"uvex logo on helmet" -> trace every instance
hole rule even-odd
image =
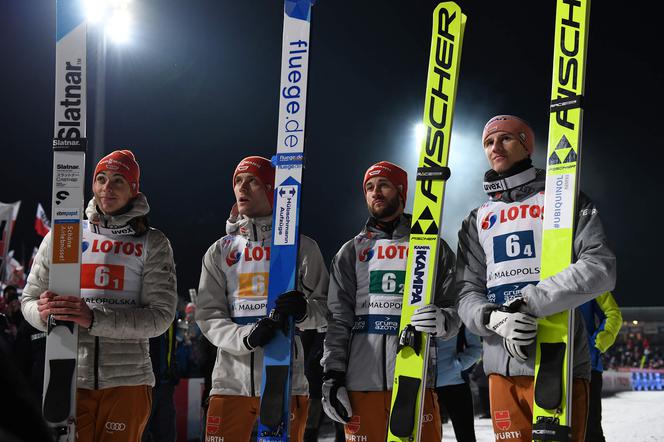
[[[359,252],[358,259],[362,262],[366,262],[370,260],[371,260],[374,255],[374,250],[370,247],[366,247],[368,248],[363,249]]]
[[[231,267],[236,264],[240,260],[241,256],[241,252],[239,252],[236,248],[232,248],[229,252],[226,258],[226,262],[229,267]]]
[[[492,212],[489,212],[484,218],[482,221],[481,226],[482,230],[487,230],[494,226],[497,220],[497,215]]]

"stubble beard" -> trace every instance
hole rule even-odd
[[[368,204],[368,209],[371,215],[378,220],[382,220],[391,217],[398,212],[400,205],[400,200],[398,194],[391,199],[385,199],[385,205],[381,208],[375,211],[372,206]]]

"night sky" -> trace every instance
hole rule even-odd
[[[165,0],[135,1],[133,41],[121,46],[109,44],[106,61],[105,153],[117,148],[132,148],[141,166],[141,187],[152,207],[150,221],[170,238],[175,255],[181,297],[198,284],[201,259],[209,245],[224,234],[225,221],[233,201],[231,174],[238,161],[249,154],[272,156],[276,148],[279,76],[283,3],[278,1]],[[308,91],[306,157],[300,231],[316,239],[328,263],[342,244],[360,230],[367,216],[361,189],[362,173],[373,162],[386,159],[403,165],[413,177],[418,155],[414,126],[422,117],[431,29],[431,14],[436,2],[414,1],[318,1],[313,10]],[[618,282],[614,295],[623,306],[661,305],[659,281],[653,280],[660,270],[662,241],[656,230],[660,197],[656,190],[662,142],[658,133],[662,98],[661,23],[655,23],[655,14],[595,0],[591,12],[586,87],[581,188],[599,207],[611,246],[618,257]],[[486,198],[480,185],[487,166],[480,140],[483,124],[494,114],[511,113],[529,120],[536,133],[535,165],[544,167],[551,82],[555,2],[487,1],[459,1],[467,17],[449,165],[453,173],[446,190],[443,236],[455,249],[460,221]],[[33,228],[36,205],[41,201],[50,215],[54,70],[55,0],[5,0],[0,3],[0,165],[0,202],[23,201],[12,243],[18,257],[28,256],[40,240]],[[97,30],[88,29],[88,141],[94,140]],[[100,158],[87,158],[91,167]]]

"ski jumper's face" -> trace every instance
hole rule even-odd
[[[272,211],[271,206],[266,193],[266,187],[259,178],[249,173],[240,173],[236,175],[234,183],[234,192],[239,213],[250,218],[262,217],[270,215]]]
[[[524,145],[513,135],[507,132],[496,132],[486,137],[484,141],[484,148],[485,154],[489,162],[490,166],[495,172],[500,173],[506,172],[516,163],[528,157],[528,153]]]
[[[93,191],[95,200],[97,205],[104,214],[111,215],[119,213],[129,202],[132,198],[132,190],[130,185],[126,179],[120,174],[113,174],[107,171],[102,171],[96,175],[93,184]]]
[[[386,178],[382,177],[375,177],[368,180],[365,184],[365,197],[368,209],[372,216],[380,221],[388,222],[397,218],[403,213],[404,207],[403,203],[399,195],[399,188]]]

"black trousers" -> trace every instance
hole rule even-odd
[[[474,427],[474,415],[471,389],[468,383],[441,387],[437,387],[436,390],[442,418],[443,413],[447,414],[452,422],[457,441],[460,442],[476,442]]]
[[[173,397],[175,386],[171,384],[163,384],[157,386],[152,389],[152,411],[145,430],[142,437],[142,442],[175,442],[177,437],[176,430],[176,415]]]
[[[605,442],[605,438],[603,432],[601,424],[602,415],[601,406],[602,376],[602,372],[593,370],[591,373],[590,392],[588,417],[585,442]]]

